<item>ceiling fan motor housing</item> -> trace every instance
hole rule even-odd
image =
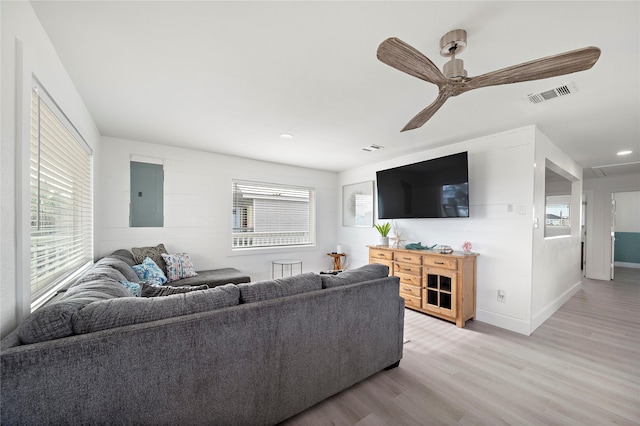
[[[443,73],[447,78],[454,79],[458,79],[467,77],[467,73],[464,67],[463,60],[455,58],[455,55],[461,53],[466,48],[467,42],[467,34],[465,30],[461,29],[457,29],[449,32],[440,39],[440,52],[441,56],[452,58],[443,66]]]
[[[452,79],[459,78],[463,78],[467,77],[467,72],[464,68],[463,60],[459,59],[452,59],[445,63],[443,69],[443,74],[448,78]]]

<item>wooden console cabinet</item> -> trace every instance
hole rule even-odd
[[[476,302],[476,262],[477,254],[468,254],[455,252],[451,254],[443,254],[431,251],[413,250],[376,246],[369,246],[369,263],[376,263],[383,264],[389,267],[389,274],[400,278],[400,294],[405,300],[405,307],[453,322],[459,327],[464,327],[466,321],[475,318]]]

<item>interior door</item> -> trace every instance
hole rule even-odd
[[[615,194],[612,193],[611,206],[611,249],[610,272],[610,279],[614,281],[614,273],[615,267],[614,269],[615,249],[615,237],[616,207]]]

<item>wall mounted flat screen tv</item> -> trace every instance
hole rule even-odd
[[[378,204],[378,219],[419,218],[440,218],[469,217],[468,174],[468,156],[466,151],[460,153],[376,172]]]

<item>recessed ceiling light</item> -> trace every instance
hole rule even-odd
[[[289,140],[293,139],[293,135],[288,133],[284,133],[280,135],[280,138],[283,139]]]
[[[633,152],[630,150],[622,150],[624,151],[620,151],[616,154],[619,156],[622,156],[631,154]]]

